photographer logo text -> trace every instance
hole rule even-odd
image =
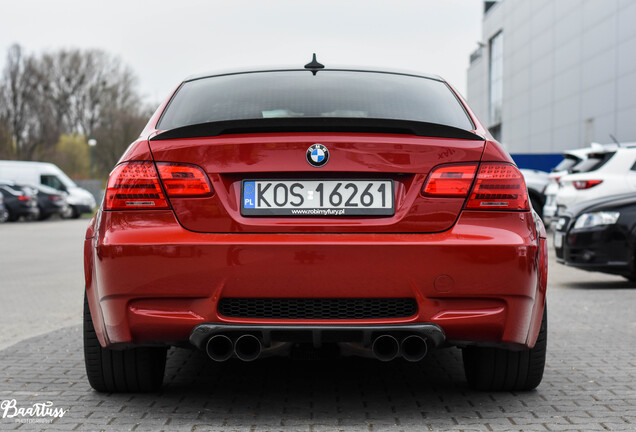
[[[60,418],[64,416],[69,409],[56,408],[51,401],[36,403],[30,406],[24,407],[20,407],[15,399],[10,400],[3,400],[0,404],[0,412],[2,416],[2,419],[15,419],[15,421],[28,423],[35,422],[49,422],[56,418]]]

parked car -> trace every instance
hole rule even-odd
[[[73,216],[71,207],[67,203],[68,193],[43,185],[27,185],[36,190],[37,194],[38,207],[40,211],[39,220],[44,220],[49,218],[53,215],[58,215],[64,218],[69,218]]]
[[[96,204],[93,195],[85,189],[79,187],[61,170],[55,164],[40,162],[14,161],[0,161],[0,179],[9,180],[19,184],[27,184],[48,186],[68,194],[67,202],[71,209],[69,217],[78,218],[83,214],[87,213],[91,213],[95,210]]]
[[[520,169],[520,171],[523,176],[526,183],[532,208],[537,212],[539,216],[543,218],[543,209],[545,201],[545,190],[549,182],[549,174],[543,171],[531,169]]]
[[[551,171],[549,175],[549,181],[544,191],[545,197],[545,204],[543,210],[543,218],[547,225],[556,221],[557,211],[556,196],[558,192],[560,179],[564,176],[573,172],[573,169],[578,166],[577,172],[581,172],[582,166],[579,164],[586,159],[590,153],[600,152],[614,150],[619,147],[614,144],[605,144],[593,143],[588,147],[566,151],[563,154],[563,160],[555,167]]]
[[[0,193],[0,223],[3,223],[7,221],[9,217],[9,214],[4,204],[4,197],[2,193]]]
[[[558,216],[567,208],[580,203],[604,197],[630,192],[636,192],[636,147],[632,147],[631,143],[623,147],[616,147],[612,149],[606,149],[588,154],[586,159],[580,162],[572,168],[572,173],[561,177],[560,184],[556,197],[557,212]]]
[[[63,217],[70,217],[71,210],[66,201],[68,195],[65,193],[49,187],[41,185],[19,185],[14,182],[9,182],[0,180],[0,185],[8,186],[15,189],[30,190],[33,195],[35,195],[39,212],[38,216],[38,220],[44,220],[55,214],[57,214]]]
[[[0,184],[0,192],[3,196],[5,205],[8,213],[8,221],[15,221],[22,217],[27,220],[33,220],[38,218],[39,212],[36,192],[30,188],[16,185]]]
[[[85,277],[84,343],[87,377],[92,387],[102,392],[153,391],[162,385],[167,347],[190,343],[218,362],[234,357],[247,362],[266,354],[285,354],[299,345],[345,347],[386,362],[399,357],[418,362],[431,350],[442,346],[461,347],[468,385],[483,390],[529,390],[540,384],[545,363],[547,328],[545,301],[547,268],[546,234],[541,220],[530,209],[525,181],[515,164],[446,81],[436,76],[375,70],[326,69],[314,60],[303,68],[199,75],[185,80],[153,116],[139,139],[130,146],[110,175],[103,204],[89,224],[84,245]]]
[[[636,194],[628,193],[598,199],[579,204],[569,208],[560,216],[554,235],[554,244],[558,263],[586,270],[621,275],[631,280],[636,280]]]

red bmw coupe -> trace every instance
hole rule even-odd
[[[85,278],[84,346],[87,375],[93,389],[106,392],[154,391],[162,384],[168,347],[189,345],[204,351],[213,361],[244,360],[325,346],[382,360],[420,361],[431,349],[461,347],[468,385],[484,390],[530,390],[542,381],[547,341],[546,287],[547,256],[544,226],[529,204],[524,179],[506,151],[492,138],[459,95],[440,77],[391,71],[326,68],[314,60],[303,68],[246,71],[197,76],[185,79],[153,116],[137,141],[132,143],[110,175],[104,200],[88,228],[84,244]]]

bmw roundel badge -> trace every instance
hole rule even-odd
[[[315,167],[322,167],[328,162],[329,158],[329,151],[324,145],[320,144],[314,144],[308,148],[306,154],[306,158],[309,164]]]

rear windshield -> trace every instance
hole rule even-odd
[[[186,82],[182,85],[165,110],[158,125],[158,129],[167,130],[189,125],[219,121],[266,118],[328,117],[351,118],[372,118],[415,121],[441,124],[467,130],[473,130],[474,126],[459,101],[445,83],[434,79],[397,74],[353,71],[319,71],[315,76],[309,71],[278,71],[247,73],[209,77]]]
[[[568,155],[564,155],[564,159],[555,167],[552,170],[552,172],[567,171],[568,171],[574,167],[577,163],[581,161],[581,159],[573,156]]]
[[[572,168],[572,172],[577,173],[594,171],[604,165],[615,153],[613,152],[609,152],[605,153],[595,154],[590,154],[587,159],[583,160]]]

